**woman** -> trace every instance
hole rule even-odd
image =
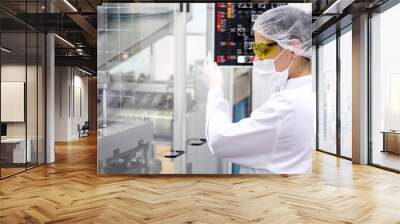
[[[206,60],[204,67],[204,74],[206,82],[209,88],[206,117],[206,136],[210,150],[219,157],[241,166],[240,173],[255,173],[296,174],[311,173],[312,163],[312,155],[314,128],[315,96],[312,91],[311,64],[311,46],[312,42],[311,27],[311,15],[298,8],[287,6],[283,6],[274,9],[268,10],[257,19],[253,27],[255,38],[253,46],[255,57],[253,68],[253,75],[258,76],[268,81],[268,85],[274,89],[274,93],[267,99],[265,103],[251,113],[251,116],[236,123],[232,123],[231,107],[223,95],[223,78],[222,73],[215,63]]]

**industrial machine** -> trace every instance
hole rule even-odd
[[[142,173],[157,174],[161,173],[161,161],[156,158],[154,149],[151,143],[153,139],[152,124],[148,122],[137,121],[135,122],[113,123],[106,127],[99,130],[98,141],[98,145],[102,147],[98,152],[98,173],[117,174],[138,174]]]
[[[222,68],[225,78],[225,95],[233,106],[233,121],[235,122],[248,115],[251,109],[251,66],[252,55],[251,44],[252,40],[251,26],[254,21],[253,11],[260,13],[274,6],[259,4],[225,3],[151,3],[105,3],[98,7],[98,153],[98,172],[102,174],[130,173],[213,174],[232,174],[232,164],[221,160],[211,153],[205,139],[205,122],[207,95],[208,91],[202,79],[202,63],[207,53],[211,51],[220,65],[229,65]]]

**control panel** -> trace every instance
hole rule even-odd
[[[252,27],[257,17],[267,10],[283,5],[285,3],[274,3],[270,4],[266,3],[215,3],[215,34],[214,47],[215,51],[214,58],[215,62],[219,65],[227,65],[231,66],[240,65],[252,65],[252,63],[254,56],[252,48],[252,44],[254,41],[254,35]]]

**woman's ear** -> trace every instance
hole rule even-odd
[[[297,48],[299,48],[301,45],[301,41],[295,38],[293,39],[291,39],[289,43],[290,45],[291,46]]]

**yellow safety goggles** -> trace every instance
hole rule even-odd
[[[256,56],[261,60],[263,60],[274,54],[274,53],[278,52],[279,46],[276,42],[265,42],[261,43],[253,42],[252,46],[255,56]]]

